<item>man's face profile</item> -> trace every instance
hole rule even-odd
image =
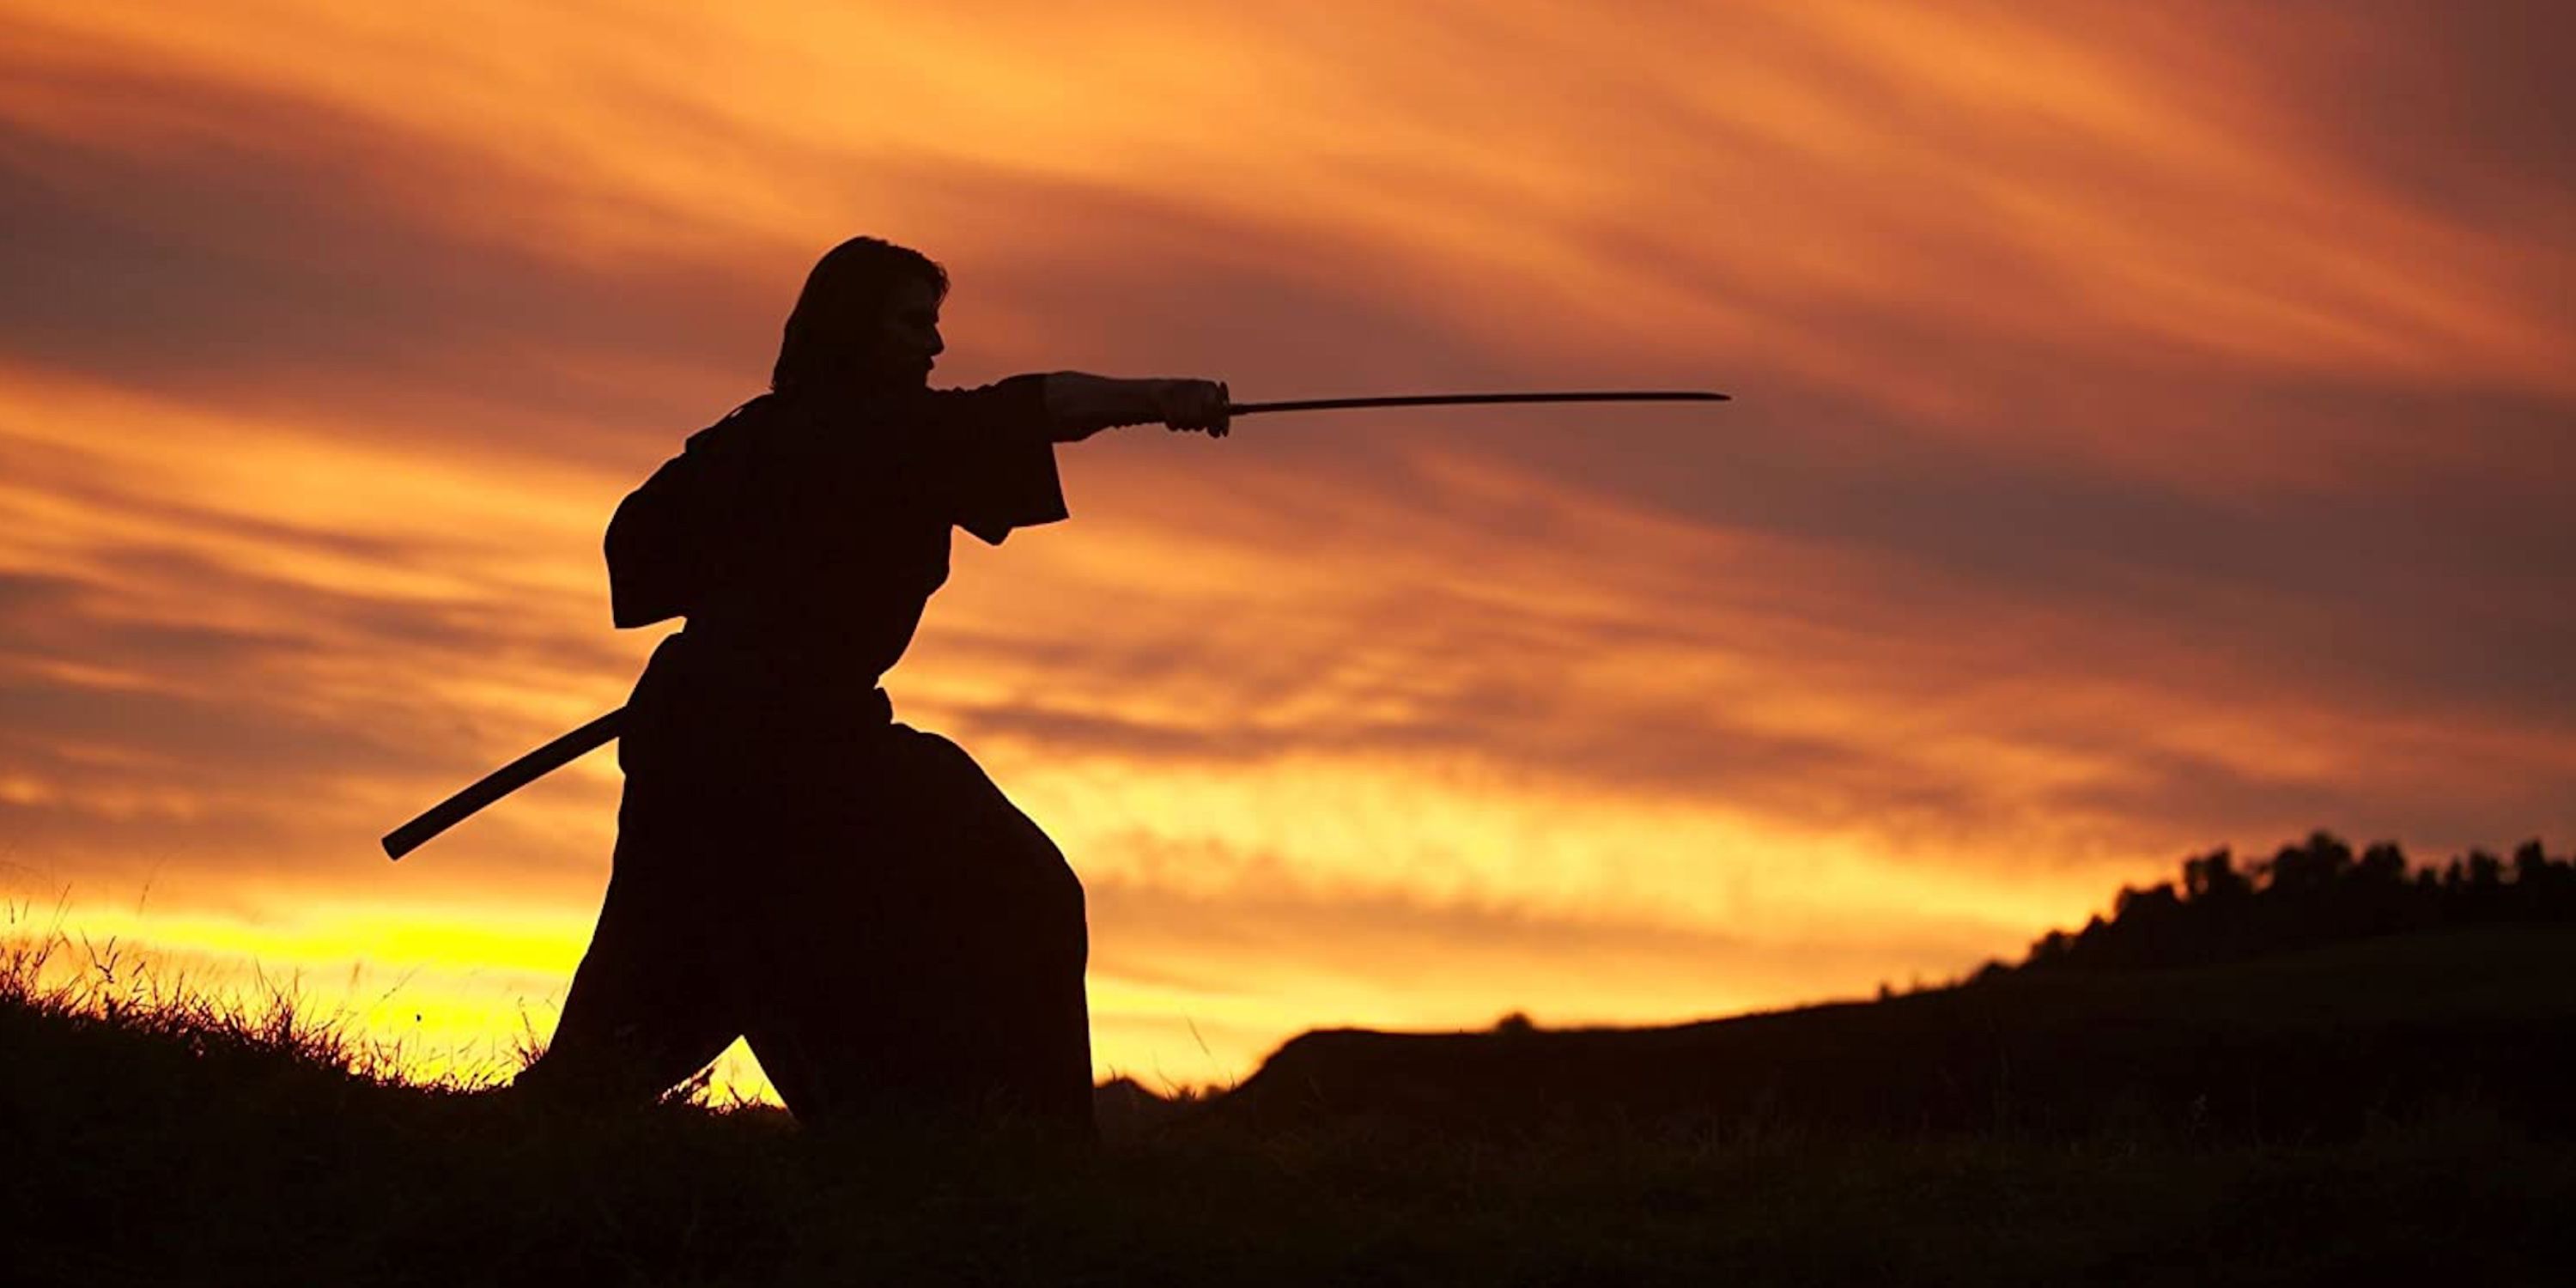
[[[941,295],[936,285],[925,279],[913,278],[898,283],[886,297],[885,307],[871,336],[873,360],[888,379],[907,384],[926,383],[938,355],[945,350],[939,330]]]

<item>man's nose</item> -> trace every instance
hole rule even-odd
[[[932,329],[928,335],[927,355],[935,357],[943,353],[945,347],[943,338],[936,329]]]

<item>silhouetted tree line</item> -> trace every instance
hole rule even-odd
[[[2116,970],[2218,963],[2389,933],[2486,924],[2576,921],[2576,854],[2553,860],[2536,838],[2518,847],[2509,860],[2477,848],[2439,868],[2414,866],[2395,842],[2377,842],[2358,853],[2332,833],[2322,831],[2242,868],[2227,847],[2183,861],[2180,880],[2144,889],[2122,888],[2109,920],[2095,915],[2079,933],[2052,932],[2034,943],[2020,969]],[[2012,969],[1997,961],[1978,973],[1980,978]]]

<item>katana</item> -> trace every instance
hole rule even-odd
[[[1228,404],[1228,417],[1268,413],[1421,406],[1633,402],[1712,402],[1729,400],[1728,394],[1705,391],[1584,391],[1566,392],[1407,395],[1399,396],[1344,398]]]
[[[602,715],[499,768],[380,838],[389,859],[397,860],[496,801],[619,737],[626,713],[622,707]],[[1706,391],[1567,391],[1543,392],[1411,395],[1301,400],[1228,404],[1228,418],[1272,413],[1459,405],[1679,402],[1716,402],[1729,400],[1728,394]]]

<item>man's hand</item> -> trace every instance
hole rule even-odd
[[[1203,431],[1220,438],[1229,432],[1229,392],[1222,382],[1188,379],[1115,379],[1075,372],[1056,372],[1046,376],[1045,399],[1059,442],[1078,442],[1104,429],[1161,422],[1176,431]]]
[[[1169,430],[1178,432],[1201,431],[1219,439],[1231,432],[1228,411],[1232,399],[1224,382],[1185,379],[1162,381],[1158,396],[1160,415]]]

